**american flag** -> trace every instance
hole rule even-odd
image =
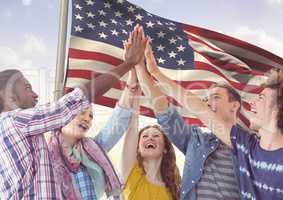
[[[89,80],[92,76],[101,74],[118,65],[123,61],[123,41],[127,40],[129,34],[137,23],[143,26],[146,34],[150,37],[154,53],[161,71],[184,87],[189,89],[201,97],[207,96],[207,90],[214,82],[227,82],[240,92],[243,98],[243,109],[240,116],[240,123],[245,126],[249,127],[248,113],[250,109],[249,102],[262,90],[261,85],[266,78],[265,73],[274,68],[280,68],[283,64],[283,59],[260,48],[239,40],[219,33],[194,26],[180,23],[151,14],[140,7],[123,0],[73,0],[72,5],[72,21],[67,74],[66,88],[70,89]],[[124,87],[127,74],[121,80],[119,84],[117,84],[99,100],[99,104],[113,107],[119,98]],[[190,112],[183,109],[177,104],[176,106],[179,111],[189,123],[201,125],[201,122],[193,116]],[[150,109],[151,105],[146,101],[141,101],[142,113],[149,116],[154,115]]]

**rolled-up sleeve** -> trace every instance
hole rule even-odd
[[[94,139],[105,151],[110,151],[113,146],[117,143],[122,136],[124,132],[125,132],[129,125],[130,120],[134,111],[133,109],[129,109],[123,108],[118,105],[117,105],[113,111],[112,115],[108,121],[107,121],[106,125],[99,133]]]
[[[70,93],[65,95],[56,102],[38,106],[34,108],[16,111],[12,115],[14,119],[15,126],[19,129],[21,133],[25,134],[30,135],[42,134],[46,132],[61,128],[70,122],[76,115],[85,110],[90,106],[89,102],[81,89],[77,88]]]

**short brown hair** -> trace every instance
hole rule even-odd
[[[277,90],[277,102],[278,110],[277,121],[277,125],[281,132],[283,132],[283,71],[282,69],[278,69],[276,70],[272,70],[267,80],[262,86],[265,88],[271,88],[269,89]]]
[[[237,110],[237,114],[238,116],[241,110],[242,104],[242,100],[241,96],[237,90],[230,85],[224,82],[222,83],[216,83],[211,87],[213,88],[217,87],[226,89],[227,93],[228,91],[229,101],[235,101],[239,102],[240,106],[238,112]]]

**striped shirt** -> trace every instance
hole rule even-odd
[[[231,149],[227,146],[222,143],[220,143],[218,147],[208,158],[205,163],[203,174],[200,181],[197,185],[197,199],[200,200],[236,200],[240,199],[239,191],[237,183],[235,177],[233,168],[232,155]]]
[[[233,127],[231,133],[231,140],[233,147],[234,153],[237,157],[239,165],[240,177],[240,190],[242,200],[282,200],[283,198],[283,148],[276,150],[272,151],[268,151],[261,148],[259,142],[259,138],[254,134],[250,134],[245,130],[238,125]]]
[[[30,199],[40,199],[51,200],[60,199],[55,182],[47,145],[43,135],[46,132],[56,129],[58,129],[68,123],[80,112],[86,109],[90,105],[83,93],[81,89],[75,89],[74,91],[64,96],[58,101],[54,103],[38,106],[34,108],[23,110],[18,110],[2,113],[0,115],[0,150],[1,154],[0,159],[0,199],[11,199],[15,200]]]

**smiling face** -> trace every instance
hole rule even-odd
[[[37,104],[38,100],[38,96],[33,90],[31,85],[28,80],[24,77],[22,77],[18,80],[17,81],[15,87],[15,95],[14,99],[16,104],[19,108],[25,109],[34,107]]]
[[[68,124],[62,128],[62,132],[63,136],[77,140],[78,140],[84,137],[86,133],[90,128],[92,124],[93,114],[91,105],[87,110],[79,114]]]
[[[278,108],[276,103],[277,91],[273,89],[269,88],[265,88],[258,96],[258,98],[252,103],[251,104],[251,112],[255,113],[254,114],[251,120],[251,128],[255,130],[262,128],[262,126],[268,122],[273,118],[274,114]]]
[[[227,89],[222,87],[215,87],[209,90],[209,94],[207,102],[208,106],[210,107],[212,111],[216,113],[222,118],[226,121],[236,117],[238,110],[239,112],[240,107],[240,103],[237,101],[232,99]]]
[[[163,135],[158,129],[153,127],[148,127],[150,128],[145,129],[140,135],[138,147],[138,150],[142,158],[161,158],[163,154],[164,152],[165,154],[165,143]]]

